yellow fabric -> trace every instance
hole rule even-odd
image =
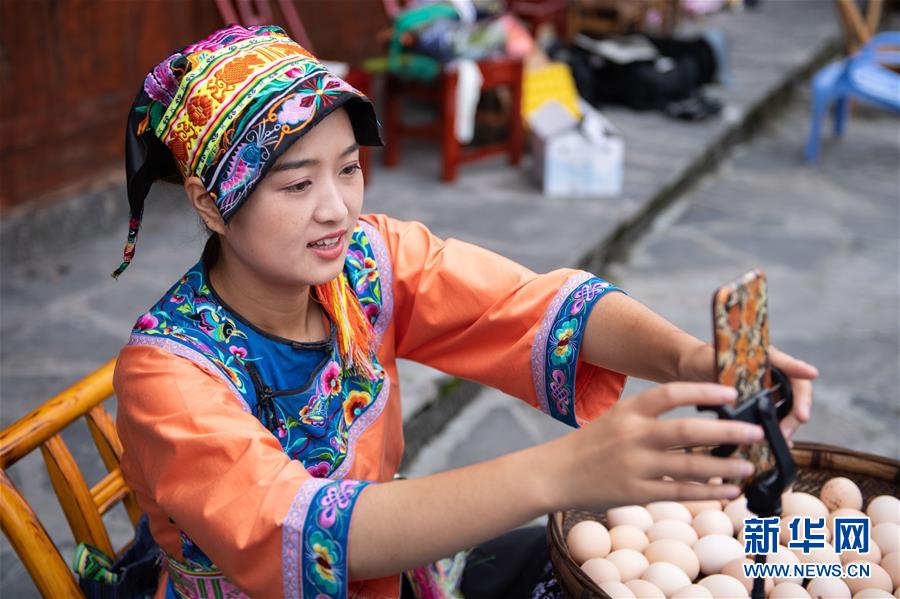
[[[548,101],[555,100],[562,104],[573,117],[580,119],[582,115],[578,103],[579,95],[570,69],[567,64],[555,62],[539,67],[527,69],[524,73],[523,82],[522,111],[524,122],[527,123],[532,113]]]
[[[218,377],[183,358],[151,346],[127,346],[120,353],[114,380],[119,405],[116,424],[124,447],[122,473],[150,518],[152,533],[163,549],[176,558],[181,556],[180,530],[184,530],[231,581],[256,598],[282,595],[281,526],[300,485],[311,477],[301,463],[285,455],[275,437],[252,415],[243,411],[234,396]],[[562,284],[576,271],[564,269],[540,276],[500,256],[460,241],[438,239],[419,223],[402,223],[383,216],[368,216],[363,219],[381,231],[393,264],[393,316],[377,355],[392,383],[389,399],[380,417],[360,436],[348,479],[389,482],[397,471],[403,452],[403,428],[396,360],[402,356],[500,389],[537,407],[530,365],[532,340],[548,306]],[[625,381],[622,375],[581,363],[576,386],[576,411],[580,421],[594,419],[617,400]],[[375,580],[350,582],[350,597],[399,597],[400,575]]]

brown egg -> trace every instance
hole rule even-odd
[[[666,599],[665,595],[661,590],[651,583],[641,579],[635,579],[625,583],[626,587],[633,593],[636,599]]]
[[[890,577],[895,588],[900,587],[900,552],[893,552],[886,555],[880,562],[881,567],[887,572]]]
[[[815,578],[811,580],[806,589],[809,596],[813,599],[851,599],[851,591],[845,582],[837,578]]]
[[[664,520],[653,524],[646,532],[648,538],[651,543],[663,539],[671,539],[680,541],[690,546],[698,540],[698,534],[691,525],[681,521],[673,520]]]
[[[723,507],[721,502],[717,500],[699,500],[697,501],[686,501],[681,503],[688,509],[692,517],[704,511],[715,510],[721,511]]]
[[[714,574],[701,579],[698,584],[706,588],[711,592],[714,597],[720,597],[732,599],[747,599],[748,595],[742,583],[731,577],[720,574]]]
[[[775,564],[788,564],[792,566],[800,563],[798,559],[791,550],[784,546],[779,546],[775,554],[767,556],[767,562]],[[801,577],[788,576],[786,577],[776,577],[773,579],[776,585],[786,582],[791,582],[799,584],[803,581]]]
[[[843,477],[836,477],[829,480],[820,491],[819,496],[830,512],[842,508],[851,508],[857,510],[862,510],[863,498],[859,488],[854,482],[847,478]]]
[[[634,599],[635,597],[634,593],[624,584],[620,582],[608,581],[597,585],[602,590],[609,596],[615,599]]]
[[[621,525],[632,525],[645,532],[653,523],[653,518],[647,509],[641,506],[631,505],[611,509],[607,511],[607,521],[610,527],[615,527]]]
[[[692,525],[700,538],[713,534],[717,534],[733,536],[736,529],[731,520],[723,511],[706,511],[694,517]]]
[[[598,584],[609,581],[616,582],[621,582],[621,576],[616,566],[611,562],[604,558],[592,558],[583,563],[581,567],[582,571],[590,577],[594,582]]]
[[[658,562],[669,562],[674,564],[684,571],[690,580],[695,579],[699,574],[700,567],[698,558],[691,547],[682,542],[671,539],[663,539],[652,543],[644,550],[644,554],[648,561],[651,565]]]
[[[637,551],[642,551],[648,546],[650,542],[647,535],[643,530],[631,525],[620,525],[611,529],[609,533],[611,540],[611,547],[613,551],[621,549],[633,549]]]
[[[692,584],[679,590],[671,596],[671,599],[714,599],[714,597],[710,591],[705,587],[696,584]]]
[[[794,515],[792,516],[781,518],[780,526],[779,541],[782,545],[787,545],[792,539],[790,528],[790,525],[793,520],[798,518],[802,519],[803,516]],[[817,528],[813,531],[819,534],[823,534],[826,541],[830,542],[832,538],[832,532],[827,526],[827,518],[826,521],[826,526],[822,528]],[[799,530],[802,535],[803,529],[803,524],[799,524]]]
[[[820,548],[812,548],[808,553],[804,553],[801,548],[793,548],[792,550],[801,563],[817,563],[840,564],[839,556],[835,552],[833,546],[825,542],[825,546]]]
[[[722,569],[721,573],[727,576],[734,578],[743,584],[749,595],[752,591],[753,583],[754,579],[745,577],[743,570],[743,564],[752,564],[754,560],[744,557],[742,557],[727,563]],[[775,585],[773,580],[770,578],[765,580],[764,587],[767,595]]]
[[[853,599],[894,599],[894,595],[888,592],[878,589],[868,588],[870,589],[865,589],[857,593],[853,596]]]
[[[869,562],[853,562],[845,567],[845,571],[854,565],[864,564],[870,568],[870,576],[867,578],[852,578],[846,577],[842,579],[846,584],[852,593],[855,594],[867,588],[874,588],[884,590],[890,593],[893,588],[890,576],[880,565]]]
[[[743,528],[745,519],[755,517],[755,515],[746,508],[746,497],[740,496],[727,504],[723,511],[731,520],[734,526],[734,530],[740,530]]]
[[[640,577],[649,565],[647,558],[641,553],[631,549],[621,549],[608,554],[607,559],[615,565],[619,571],[623,583]]]
[[[826,519],[827,526],[832,535],[834,532],[834,522],[835,518],[863,518],[867,516],[860,510],[849,508],[839,508],[839,509],[832,511]]]
[[[810,594],[800,585],[795,583],[788,582],[777,585],[775,585],[768,597],[768,599],[810,599]]]
[[[591,520],[583,520],[572,527],[567,536],[567,546],[574,561],[580,565],[591,558],[604,557],[611,551],[611,538],[605,526],[598,522]]]
[[[642,579],[655,585],[668,597],[680,589],[690,585],[692,580],[676,565],[668,562],[658,562],[650,565],[641,576]]]
[[[870,536],[869,543],[869,551],[865,554],[861,554],[857,551],[853,550],[846,550],[842,551],[839,557],[842,564],[847,564],[856,561],[869,561],[875,563],[880,563],[882,560],[882,552],[877,544]]]
[[[827,518],[829,511],[823,502],[814,496],[807,493],[788,493],[782,496],[782,518],[786,517],[797,516],[816,518]]]
[[[660,502],[653,502],[646,505],[646,508],[655,522],[666,520],[679,520],[690,524],[692,516],[689,510],[683,505],[679,503],[670,501],[662,501]]]
[[[867,515],[871,518],[873,527],[884,522],[892,522],[896,524],[900,524],[900,499],[887,495],[882,495],[872,499],[869,504],[866,510]]]
[[[883,555],[895,552],[900,551],[900,524],[888,521],[884,521],[872,527],[872,538],[878,545]]]
[[[730,536],[713,534],[699,539],[692,547],[699,561],[701,572],[706,575],[717,574],[725,564],[745,555],[742,547],[737,540]]]

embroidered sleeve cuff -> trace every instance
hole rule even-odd
[[[346,597],[348,585],[347,543],[352,512],[360,493],[370,482],[346,479],[336,480],[313,478],[303,484],[295,497],[283,526],[283,552],[282,559],[284,594],[288,598],[311,597]]]
[[[583,271],[570,277],[556,295],[546,311],[532,347],[532,372],[539,408],[552,417],[573,427],[577,427],[590,418],[576,417],[576,393],[584,388],[583,384],[576,385],[576,373],[588,379],[593,383],[604,384],[594,380],[602,370],[587,364],[579,365],[579,354],[583,335],[589,315],[597,301],[609,292],[622,290],[603,280]],[[604,385],[615,391],[616,398],[625,378],[619,374],[616,381],[607,381]]]

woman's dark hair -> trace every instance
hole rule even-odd
[[[217,262],[220,252],[221,244],[218,234],[210,231],[210,234],[205,244],[202,254],[202,260],[207,270],[211,269]]]

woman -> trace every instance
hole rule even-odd
[[[458,241],[437,239],[421,225],[361,213],[364,189],[358,161],[359,145],[381,145],[375,113],[367,99],[324,67],[277,28],[233,26],[173,55],[148,74],[130,115],[128,139],[128,190],[132,216],[121,274],[132,259],[146,192],[154,180],[180,174],[189,202],[212,234],[201,260],[138,320],[115,374],[123,474],[149,516],[153,535],[167,554],[168,596],[334,596],[399,597],[400,573],[491,540],[547,512],[671,499],[734,498],[740,491],[733,485],[692,484],[689,479],[746,476],[753,466],[740,460],[667,453],[672,446],[752,442],[763,437],[758,426],[696,419],[660,421],[657,416],[679,405],[721,405],[735,400],[735,390],[704,382],[714,380],[712,348],[658,317],[607,282],[580,271],[558,270],[541,276],[492,253]],[[402,357],[499,388],[578,429],[563,438],[483,463],[414,480],[392,480],[404,452],[396,359]],[[784,424],[788,434],[809,416],[814,368],[772,349],[773,362],[794,380],[796,412]],[[618,401],[626,374],[668,383],[638,396]]]

